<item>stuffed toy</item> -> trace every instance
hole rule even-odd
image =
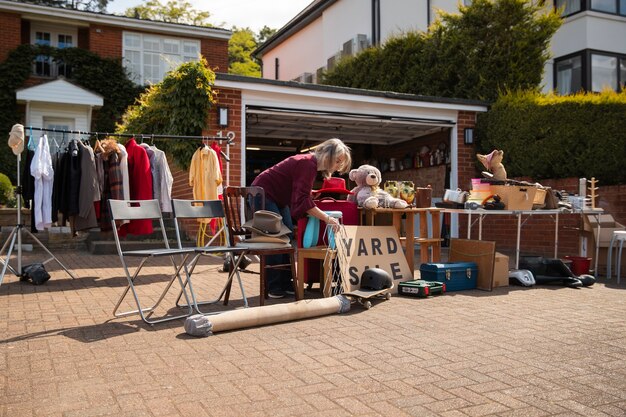
[[[349,179],[355,182],[357,186],[351,190],[353,194],[348,196],[349,201],[354,201],[360,206],[370,209],[378,207],[401,208],[407,207],[407,202],[398,198],[394,198],[387,192],[380,188],[380,184],[382,180],[380,171],[377,168],[370,165],[361,165],[359,168],[350,170]]]
[[[484,176],[491,177],[494,179],[503,181],[507,179],[507,174],[504,166],[502,163],[504,152],[501,150],[493,150],[490,154],[486,155],[477,154],[477,158],[490,173],[491,174],[483,172]]]

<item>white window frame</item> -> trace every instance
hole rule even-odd
[[[77,47],[78,39],[78,32],[77,28],[59,25],[53,25],[37,23],[33,23],[31,26],[30,41],[32,45],[37,45],[37,32],[41,32],[50,34],[50,46],[52,47],[59,48],[59,35],[70,36],[72,37],[72,45],[69,47]],[[50,75],[45,75],[37,74],[36,67],[36,61],[33,65],[33,74],[38,76],[55,78],[58,74],[58,66],[54,63],[50,57],[47,58],[50,68]],[[40,57],[35,59],[41,59]]]
[[[201,52],[201,42],[197,40],[184,38],[168,37],[151,34],[146,34],[135,32],[123,31],[122,51],[123,61],[125,67],[131,74],[132,79],[138,84],[143,85],[160,82],[165,76],[167,72],[175,68],[182,63],[188,62],[197,61]],[[131,37],[138,37],[139,41],[139,45],[128,45],[127,40]],[[151,48],[147,49],[145,44],[151,40],[157,40],[159,44],[155,41]],[[148,58],[153,58],[158,55],[158,63],[147,62]],[[130,58],[131,52],[138,56],[138,62]],[[166,45],[168,45],[168,51],[166,51]]]

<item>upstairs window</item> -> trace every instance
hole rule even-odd
[[[77,36],[74,29],[68,28],[45,26],[40,26],[34,25],[33,30],[31,35],[32,43],[36,45],[44,45],[59,48],[64,48],[75,47],[74,43]],[[54,77],[61,75],[68,77],[71,75],[71,69],[62,62],[54,62],[51,56],[44,55],[40,55],[35,58],[33,70],[34,75],[44,77]]]
[[[167,72],[185,62],[198,61],[200,52],[200,42],[195,40],[188,40],[176,38],[169,38],[144,34],[125,32],[123,36],[123,54],[125,66],[129,71],[133,80],[139,84],[157,83],[161,81]]]
[[[603,13],[612,14],[616,14],[626,16],[626,0],[591,0],[587,1],[577,0],[555,0],[555,7],[558,9],[563,8],[562,16],[567,16],[586,10],[590,10]]]

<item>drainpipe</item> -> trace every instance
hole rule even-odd
[[[426,3],[427,11],[426,9],[427,19],[427,31],[430,26],[431,22],[431,0],[427,0]]]

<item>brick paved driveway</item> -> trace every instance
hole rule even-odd
[[[593,287],[575,290],[561,287],[503,288],[493,292],[471,291],[424,299],[393,298],[366,311],[354,305],[350,313],[218,334],[200,340],[185,335],[182,320],[150,327],[134,317],[112,320],[111,311],[125,283],[118,257],[65,252],[55,254],[80,277],[73,281],[53,263],[47,264],[53,279],[38,288],[7,274],[0,290],[0,416],[218,416],[305,415],[334,416],[350,415],[479,416],[626,416],[626,285],[600,282]],[[217,264],[202,266],[194,282],[203,294],[217,293],[225,278]],[[258,304],[258,276],[242,274],[253,306]],[[164,263],[148,270],[161,282],[170,270]],[[150,298],[157,294],[153,284],[141,287]],[[235,289],[233,307],[241,305],[240,292]],[[42,255],[28,255],[25,260],[42,259]]]

